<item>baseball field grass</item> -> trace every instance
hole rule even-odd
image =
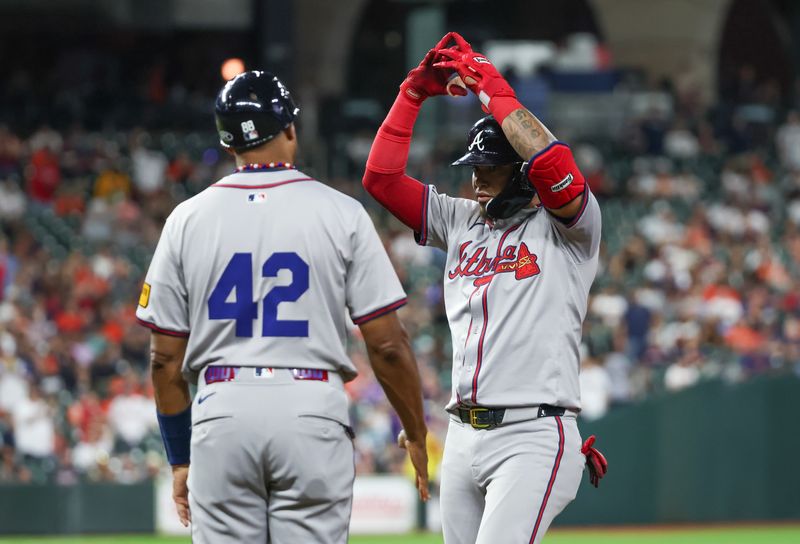
[[[746,526],[690,528],[670,527],[607,529],[609,528],[597,528],[575,530],[563,529],[553,529],[544,540],[545,544],[586,544],[587,540],[593,544],[654,544],[800,544],[800,525],[779,525],[777,526]],[[0,543],[10,544],[189,544],[188,538],[151,536],[115,536],[44,537],[0,537]],[[441,535],[426,533],[415,533],[406,535],[392,536],[352,536],[350,544],[442,544]]]

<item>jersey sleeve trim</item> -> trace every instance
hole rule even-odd
[[[304,181],[313,181],[315,178],[305,177],[303,178],[299,178],[287,180],[270,184],[255,185],[235,184],[219,184],[219,183],[211,185],[211,187],[218,188],[252,189],[266,189],[280,186],[292,183]]]
[[[428,236],[428,216],[429,198],[430,190],[429,186],[425,186],[425,191],[423,192],[422,215],[421,225],[422,225],[421,231],[416,236],[418,245],[424,246],[427,244]]]
[[[581,207],[577,213],[572,219],[565,223],[566,228],[570,228],[576,225],[583,215],[587,207],[589,199],[589,188],[587,184],[583,192],[583,199]]]
[[[394,311],[403,306],[407,303],[407,298],[403,296],[403,298],[383,307],[382,307],[360,317],[352,317],[353,322],[357,325],[360,325]]]
[[[137,317],[137,322],[141,325],[151,330],[168,336],[188,338],[191,334],[188,332],[171,330],[162,328],[153,323],[149,322]]]

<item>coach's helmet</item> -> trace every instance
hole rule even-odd
[[[239,151],[254,148],[271,140],[293,122],[299,111],[288,90],[278,78],[271,73],[263,71],[250,71],[243,73],[228,81],[217,96],[215,104],[215,118],[221,146]]]
[[[523,160],[508,141],[498,122],[491,115],[481,119],[473,125],[469,132],[467,141],[468,145],[467,153],[451,164],[455,166],[502,165],[513,165],[517,167],[502,191],[488,202],[486,206],[486,214],[493,219],[504,219],[510,217],[528,204],[535,195],[535,190],[522,173]]]

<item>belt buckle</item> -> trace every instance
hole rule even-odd
[[[484,412],[489,412],[488,408],[481,407],[469,408],[470,425],[474,428],[479,429],[483,429],[488,428],[492,425],[490,423],[486,423],[482,424],[478,423],[478,414]]]

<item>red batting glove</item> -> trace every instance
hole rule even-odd
[[[505,79],[485,56],[472,50],[471,45],[467,42],[458,33],[452,32],[452,37],[456,42],[457,46],[449,48],[439,48],[436,53],[449,60],[445,60],[435,63],[434,67],[456,71],[466,86],[478,96],[486,111],[492,111],[499,124],[511,111],[504,111],[496,112],[492,103],[493,99],[503,97],[511,98],[517,105],[515,92]]]
[[[418,66],[410,71],[400,87],[406,96],[419,103],[432,96],[447,94],[447,82],[457,75],[450,70],[438,68],[434,65],[438,55],[437,51],[443,48],[452,37],[453,33],[447,33],[426,55]],[[466,91],[462,88],[457,86],[451,86],[451,93],[465,95]]]
[[[600,480],[605,476],[608,466],[608,462],[603,454],[593,447],[596,437],[593,435],[586,440],[582,446],[581,451],[586,457],[586,465],[589,471],[590,483],[597,488]]]

